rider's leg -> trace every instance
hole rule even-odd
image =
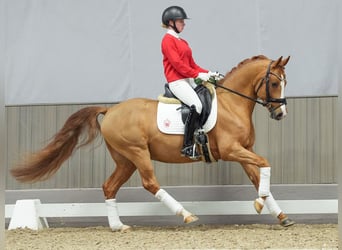
[[[192,87],[190,79],[182,79],[169,83],[169,87],[173,94],[184,103],[190,107],[190,112],[186,120],[185,125],[184,138],[183,147],[180,154],[187,156],[191,158],[197,159],[199,156],[198,152],[196,152],[196,148],[193,142],[194,131],[198,128],[198,119],[200,114],[202,110],[202,104],[197,94]]]
[[[196,107],[197,114],[201,114],[202,110],[202,104],[197,94],[191,85],[192,79],[182,79],[172,82],[169,83],[169,87],[173,94],[181,101],[190,107],[193,105]]]
[[[194,144],[193,139],[195,130],[198,128],[198,121],[199,115],[196,111],[196,109],[194,105],[193,104],[190,108],[190,112],[186,120],[185,124],[184,137],[183,146],[181,152],[182,155],[195,159],[199,157],[199,155]]]

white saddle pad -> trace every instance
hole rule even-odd
[[[157,124],[160,131],[167,134],[184,134],[184,126],[181,115],[181,110],[176,110],[181,107],[181,104],[169,104],[158,102],[157,115]],[[215,126],[217,118],[217,102],[216,91],[214,91],[212,102],[212,108],[209,116],[206,122],[203,127],[204,131],[208,132]]]

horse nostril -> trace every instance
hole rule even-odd
[[[282,112],[276,115],[276,120],[281,120],[283,117],[283,113]]]

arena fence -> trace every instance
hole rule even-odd
[[[84,220],[91,217],[107,217],[107,211],[103,199],[102,189],[61,189],[59,190],[35,190],[7,191],[6,195],[5,218],[9,220],[12,216],[14,210],[17,209],[16,215],[20,221],[25,221],[19,217],[28,219],[28,213],[37,218],[42,224],[47,226],[46,218],[76,218],[83,217]],[[185,208],[197,215],[221,215],[256,215],[253,204],[256,193],[253,187],[249,185],[240,185],[232,186],[198,186],[164,187],[167,191],[182,203]],[[326,185],[278,185],[272,186],[272,192],[280,207],[288,214],[312,214],[324,216],[326,214],[338,214],[337,185],[333,184]],[[142,188],[134,188],[131,187],[120,190],[117,198],[118,202],[118,208],[120,216],[169,216],[173,215],[162,203],[158,202],[155,198]],[[34,212],[29,212],[31,208],[27,207],[27,202],[20,205],[20,201],[35,201],[36,206]],[[268,214],[266,207],[262,214]],[[25,204],[26,208],[17,208]]]

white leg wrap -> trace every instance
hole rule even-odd
[[[271,192],[270,192],[268,197],[266,198],[265,203],[270,213],[271,214],[275,217],[276,217],[282,212],[276,201],[275,201]]]
[[[190,213],[190,212],[183,208],[180,212],[180,214],[184,217],[182,218],[186,218],[193,215]]]
[[[123,225],[124,226],[119,217],[117,207],[116,199],[107,199],[105,201],[107,209],[109,225],[112,230],[115,231],[123,229]]]
[[[182,205],[166,192],[165,190],[161,189],[155,194],[156,199],[157,198],[172,211],[173,214],[179,215],[182,213],[183,207]]]
[[[259,197],[265,197],[269,196],[270,190],[270,184],[271,168],[269,167],[263,167],[261,168],[260,169],[260,180],[258,193]]]

